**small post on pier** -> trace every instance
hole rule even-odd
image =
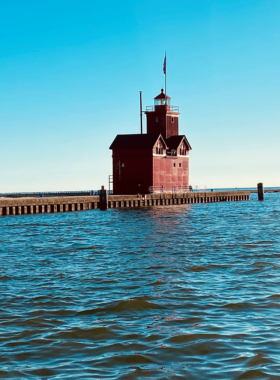
[[[100,194],[99,205],[100,210],[107,210],[108,206],[107,190],[104,189],[104,186],[101,186]]]
[[[258,195],[258,199],[259,201],[263,201],[264,200],[264,196],[263,183],[258,183],[257,186]]]

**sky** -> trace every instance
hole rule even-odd
[[[280,0],[175,0],[171,1],[117,0],[0,0],[0,128],[1,138],[0,161],[0,192],[94,190],[103,185],[108,189],[108,177],[112,172],[112,159],[109,147],[117,134],[140,133],[139,90],[143,95],[143,107],[153,105],[153,99],[164,85],[163,62],[165,50],[167,55],[167,93],[171,98],[171,103],[180,109],[179,132],[186,135],[192,147],[190,154],[190,184],[194,187],[255,187],[259,181],[268,187],[280,186],[280,127]]]

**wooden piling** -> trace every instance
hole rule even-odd
[[[108,208],[107,190],[104,189],[104,186],[102,186],[100,192],[100,197],[99,206],[100,210],[107,210]],[[123,207],[124,207],[123,203],[122,206]]]
[[[264,196],[263,183],[258,183],[257,185],[258,199],[259,201],[263,201],[264,200]]]

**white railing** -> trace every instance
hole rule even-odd
[[[151,194],[154,193],[184,193],[193,191],[192,187],[190,186],[180,186],[182,187],[175,186],[169,185],[171,186],[151,186],[149,187],[149,191]]]
[[[161,107],[165,105],[153,105],[151,106],[146,106],[146,112],[152,112],[156,110],[157,109],[159,109],[156,107]],[[178,112],[179,112],[179,108],[178,106],[168,105],[166,107],[167,111]]]
[[[170,185],[168,186],[151,186],[149,187],[149,191],[151,194],[154,193],[177,193],[196,192],[204,192],[211,191],[211,189],[207,189],[206,185],[203,189],[196,186],[194,188],[190,185],[191,186],[178,186]]]

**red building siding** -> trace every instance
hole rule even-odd
[[[173,188],[177,190],[185,188],[189,186],[189,177],[188,173],[189,169],[189,157],[172,157],[168,156],[162,157],[157,156],[153,158],[153,185],[155,188],[159,187],[164,186],[165,189],[169,191]]]
[[[153,181],[153,158],[151,149],[113,149],[113,176],[114,194],[138,194],[136,193],[144,194],[149,193],[149,188]]]
[[[179,127],[178,123],[179,119],[177,115],[176,117],[176,114],[171,114],[166,116],[166,138],[168,138],[175,135],[178,135]]]
[[[165,110],[165,106],[158,106],[154,108],[158,108],[162,107],[161,111],[146,112],[147,126],[147,133],[154,133],[156,132],[161,134],[165,139],[170,137],[174,135],[178,135],[178,113],[174,113],[166,114]]]

